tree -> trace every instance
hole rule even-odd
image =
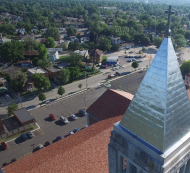
[[[38,50],[39,56],[38,57],[39,59],[43,59],[44,60],[47,56],[48,50],[45,46],[44,44],[39,44]]]
[[[16,29],[14,25],[10,24],[5,24],[0,26],[0,31],[1,33],[12,34]]]
[[[73,42],[69,42],[68,49],[69,50],[70,50],[74,51],[80,49],[80,45],[77,39]]]
[[[61,86],[60,86],[57,93],[60,95],[61,95],[61,98],[62,96],[65,92],[65,89]]]
[[[70,79],[73,80],[78,79],[80,74],[80,72],[78,68],[79,67],[71,67],[69,68],[70,72]]]
[[[142,47],[142,51],[145,51],[147,49],[144,47]]]
[[[77,67],[79,67],[83,59],[83,56],[77,53],[71,53],[70,56],[70,66]]]
[[[8,111],[8,116],[11,116],[15,110],[16,111],[18,109],[18,105],[14,103],[12,104],[10,104],[7,109]]]
[[[118,51],[120,47],[119,44],[116,44],[112,46],[111,50],[116,51]]]
[[[155,47],[156,45],[158,49],[159,48],[163,40],[161,37],[155,37],[154,39]]]
[[[23,88],[25,84],[27,77],[28,76],[24,73],[21,73],[12,80],[11,81],[11,85],[16,91],[20,93],[23,92]]]
[[[127,33],[125,34],[124,34],[121,36],[122,40],[126,42],[130,42],[131,40],[131,36]]]
[[[135,68],[135,71],[136,69],[139,65],[140,64],[136,61],[134,61],[131,66],[134,68]]]
[[[112,46],[111,45],[111,41],[107,38],[105,38],[101,37],[99,42],[98,45],[99,49],[105,51],[106,51],[110,50]]]
[[[67,27],[66,29],[67,33],[68,34],[66,35],[73,36],[77,33],[77,29],[75,27],[71,26],[72,27]]]
[[[46,97],[45,94],[41,92],[38,96],[39,100],[43,102],[45,99],[46,101]]]
[[[175,42],[175,43],[177,46],[177,48],[184,47],[186,46],[186,41],[184,35],[180,34],[175,34],[173,38]]]
[[[81,91],[82,85],[83,84],[79,84],[78,86],[80,89]]]
[[[180,68],[181,70],[182,75],[184,75],[188,73],[190,73],[190,60],[185,60],[182,64]]]
[[[55,41],[53,37],[48,37],[46,41],[46,47],[49,48],[54,48],[56,46]]]
[[[51,27],[47,29],[45,35],[46,38],[51,37],[52,37],[56,40],[59,40],[60,36],[58,28],[54,27]]]
[[[24,45],[25,51],[33,51],[37,49],[39,45],[39,43],[35,40],[31,38],[26,38],[24,41]]]
[[[19,40],[12,40],[11,42],[7,42],[3,43],[1,47],[0,48],[0,54],[5,61],[8,62],[15,63],[13,62],[18,62],[20,60],[24,59],[24,47],[23,43],[18,41]]]
[[[58,75],[58,79],[64,84],[65,84],[69,81],[70,77],[70,70],[67,68],[62,68]]]
[[[47,59],[39,60],[38,59],[37,65],[39,66],[43,69],[44,69],[50,66],[51,64],[50,60],[46,58]]]
[[[32,75],[31,78],[34,83],[34,86],[39,89],[37,90],[40,91],[42,89],[47,89],[51,86],[50,83],[49,79],[42,74],[40,73],[36,73]]]

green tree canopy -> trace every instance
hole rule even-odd
[[[79,84],[78,86],[80,89],[81,91],[82,85],[83,84]]]
[[[8,116],[11,116],[15,110],[16,111],[18,109],[18,105],[14,103],[12,104],[10,104],[7,109],[8,111]]]
[[[45,60],[47,57],[48,50],[45,46],[44,44],[39,44],[38,48],[38,52],[39,54],[38,58],[41,59]]]
[[[13,34],[13,33],[16,29],[14,25],[10,24],[3,24],[5,25],[1,25],[0,28],[0,32],[3,33],[9,34]]]
[[[55,41],[53,37],[48,37],[46,41],[46,47],[49,48],[54,48],[56,45]]]
[[[24,41],[24,45],[25,51],[33,51],[38,49],[39,43],[35,40],[31,38],[26,38]]]
[[[1,47],[0,48],[0,54],[5,61],[8,62],[14,63],[19,61],[20,60],[24,59],[24,47],[23,43],[18,41],[19,40],[12,40],[11,42],[7,42],[3,43]]]
[[[163,40],[161,37],[155,37],[154,39],[155,47],[156,45],[158,49],[159,48]]]
[[[180,68],[181,70],[182,75],[184,75],[188,73],[190,73],[190,60],[185,60],[182,64]]]
[[[44,69],[50,66],[51,64],[50,60],[46,58],[45,59],[39,60],[38,59],[37,65],[41,67],[43,69]]]
[[[72,27],[67,27],[66,29],[67,33],[68,34],[66,35],[73,36],[77,33],[77,29],[75,27],[71,26]]]
[[[46,38],[51,37],[52,37],[56,40],[59,40],[60,36],[58,28],[54,27],[51,27],[47,29],[45,35]]]
[[[47,89],[51,86],[50,83],[49,79],[42,74],[40,73],[36,73],[31,76],[33,83],[34,81],[34,86],[40,91],[42,89]]]
[[[58,75],[58,79],[64,84],[65,84],[69,81],[70,77],[70,70],[67,68],[62,68]]]
[[[180,34],[175,34],[173,38],[175,42],[175,44],[176,44],[178,48],[183,47],[187,46],[186,45],[186,41],[184,35]]]
[[[57,93],[62,96],[65,92],[65,89],[61,86],[60,86]]]
[[[110,50],[112,46],[111,45],[111,41],[107,38],[105,38],[101,37],[98,43],[98,46],[100,50],[106,51]]]
[[[42,101],[46,100],[46,98],[45,94],[41,92],[38,96],[40,101],[44,102]]]
[[[77,53],[71,53],[70,56],[70,62],[71,64],[70,65],[74,67],[79,67],[83,59],[83,56]]]
[[[135,71],[137,67],[138,69],[139,63],[136,61],[134,61],[131,66],[134,68],[135,68]]]
[[[80,49],[80,45],[77,39],[73,42],[70,42],[68,46],[68,50],[70,50],[74,51]]]
[[[73,80],[78,79],[80,74],[80,72],[78,68],[79,67],[71,67],[69,68],[70,72],[70,79]]]

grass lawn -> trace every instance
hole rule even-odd
[[[68,55],[66,56],[60,56],[58,60],[56,61],[61,62],[69,62],[70,60],[70,56]]]
[[[3,142],[5,142],[18,137],[22,135],[20,134],[27,133],[27,132],[35,129],[38,127],[36,125],[30,124],[30,127],[26,129],[21,132],[16,134],[9,137],[3,138],[4,139],[0,139],[0,143]]]
[[[102,64],[105,64],[106,62],[107,56],[102,56]]]

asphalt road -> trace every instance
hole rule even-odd
[[[4,151],[0,150],[0,164],[1,166],[4,162],[8,163],[14,158],[20,159],[21,158],[25,156],[30,154],[35,151],[38,144],[44,144],[47,140],[51,143],[55,142],[55,140],[57,136],[61,136],[63,139],[71,130],[72,132],[74,128],[82,129],[81,128],[88,123],[86,117],[83,117],[79,114],[77,114],[79,110],[84,108],[86,103],[86,107],[88,107],[107,90],[103,87],[96,87],[85,92],[53,104],[47,106],[34,109],[30,111],[31,115],[35,118],[40,127],[40,129],[34,132],[35,137],[32,139],[28,140],[24,142],[19,138],[13,141],[9,142],[8,143],[8,149]],[[76,114],[78,116],[76,121],[69,121],[69,123],[65,125],[59,120],[60,116],[68,117],[72,114]],[[51,121],[49,117],[48,117],[51,113],[55,115],[56,119],[55,121]],[[34,151],[33,148],[33,143],[34,145]]]

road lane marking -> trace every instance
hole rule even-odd
[[[41,130],[43,129],[39,129],[38,132],[42,135],[46,134]]]

